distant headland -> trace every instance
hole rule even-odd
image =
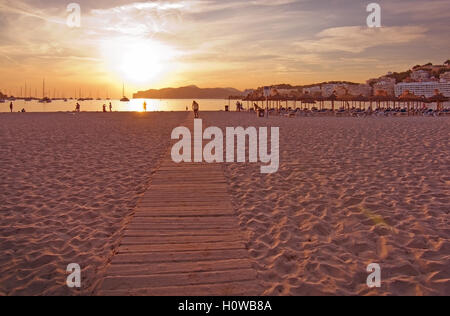
[[[138,99],[140,98],[143,99],[194,99],[192,98],[201,99],[225,99],[232,95],[243,95],[243,92],[233,88],[200,88],[194,85],[190,86],[175,88],[166,88],[158,90],[152,89],[145,91],[140,91],[134,94],[132,98]]]

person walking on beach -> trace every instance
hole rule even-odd
[[[76,111],[78,114],[80,111],[80,105],[77,101],[76,108],[75,112]]]
[[[103,113],[106,113],[107,112],[106,108],[106,104],[103,104]]]
[[[147,112],[147,104],[144,100],[143,107],[144,112]]]
[[[110,101],[109,105],[109,109],[111,113],[112,111],[112,104]]]
[[[194,112],[194,116],[195,118],[199,118],[199,104],[195,101],[193,101],[193,103],[192,107]]]
[[[10,110],[12,114],[13,111],[13,102],[11,102],[10,105]]]

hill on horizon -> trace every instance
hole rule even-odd
[[[226,99],[231,96],[243,95],[243,92],[233,88],[200,88],[194,85],[189,86],[176,88],[151,89],[144,91],[140,91],[134,94],[133,98],[137,99],[141,98],[156,99],[221,99]]]

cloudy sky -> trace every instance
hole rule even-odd
[[[39,88],[44,76],[49,88],[71,94],[77,89],[90,90],[95,95],[99,90],[102,95],[108,89],[111,95],[120,94],[120,87],[124,81],[130,93],[138,89],[197,84],[202,87],[235,87],[241,89],[276,83],[304,84],[333,80],[345,80],[363,82],[368,78],[384,74],[388,71],[401,71],[419,63],[441,63],[449,58],[450,0],[377,0],[382,9],[382,28],[368,29],[366,22],[367,17],[366,6],[373,1],[347,0],[174,0],[165,1],[78,0],[81,10],[81,28],[67,27],[67,5],[72,1],[56,0],[0,0],[0,88],[15,91],[27,81],[28,87]]]

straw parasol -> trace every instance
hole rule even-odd
[[[416,101],[423,100],[421,98],[412,93],[408,90],[405,90],[402,95],[398,98],[400,102],[405,102],[407,103],[407,107],[408,113],[408,115],[410,111],[410,107],[411,103],[418,102]]]
[[[450,98],[446,97],[441,93],[436,93],[435,95],[425,100],[427,101],[424,102],[431,103],[436,103],[437,105],[437,110],[439,111],[443,110],[443,106],[441,105],[445,102],[449,102]]]
[[[355,96],[352,95],[346,91],[347,92],[343,95],[338,97],[337,99],[340,101],[342,101],[342,104],[347,103],[347,108],[349,112],[350,110],[350,102],[354,101],[355,100]]]
[[[333,94],[327,98],[326,99],[326,100],[331,102],[332,104],[332,110],[334,113],[335,109],[335,102],[337,99],[337,97],[334,91]]]
[[[361,111],[362,107],[362,103],[364,103],[364,108],[365,110],[365,105],[367,101],[368,103],[370,99],[369,98],[364,96],[361,93],[360,95],[355,97],[354,100],[354,101],[359,102],[359,108]]]

